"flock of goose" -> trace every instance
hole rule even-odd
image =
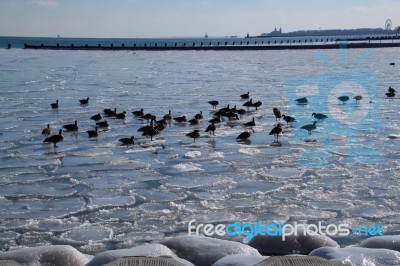
[[[140,127],[138,130],[143,136],[150,137],[151,140],[166,128],[167,124],[173,121],[176,123],[188,123],[191,125],[198,125],[203,118],[203,114],[200,110],[191,120],[184,116],[173,117],[171,110],[160,120],[156,120],[156,116],[150,113],[145,113],[143,108],[132,112],[134,117],[147,121],[147,125]],[[237,120],[248,111],[252,107],[257,110],[262,105],[261,101],[254,102],[250,96],[250,92],[240,95],[239,97],[246,102],[242,105],[248,109],[244,109],[230,108],[229,104],[225,107],[215,111],[205,131],[214,135],[218,124],[222,122],[221,118],[224,117],[230,120]],[[90,119],[96,121],[96,126],[94,130],[87,130],[88,138],[97,138],[99,133],[98,128],[109,128],[108,120],[100,121],[105,117],[116,119],[126,119],[126,112],[119,113],[114,109],[103,109],[103,116],[99,113],[90,117]],[[51,132],[50,124],[42,130],[42,134],[46,137],[43,143],[53,143],[55,148],[64,138],[62,134],[63,130],[71,132],[76,132],[79,130],[77,120],[72,124],[67,124],[61,127],[64,129],[59,129],[58,134],[50,136]],[[278,108],[273,108],[273,113],[276,119],[277,124],[272,129],[268,135],[274,135],[274,143],[279,143],[279,136],[282,132],[282,125],[279,123],[281,118],[289,125],[297,120],[293,117],[288,115],[282,114]],[[321,113],[311,113],[315,120],[313,123],[302,126],[301,129],[307,130],[310,135],[317,127],[317,121],[322,121],[329,117]],[[250,131],[244,131],[235,139],[238,141],[248,141],[251,135]],[[192,138],[194,142],[200,137],[200,130],[197,129],[185,134],[187,137]],[[118,139],[124,145],[134,145],[134,136]],[[257,125],[253,116],[252,120],[242,124],[246,128],[251,128]],[[390,99],[395,97],[396,90],[389,86],[388,93],[385,95]],[[309,104],[307,98],[298,98],[295,103],[303,105]],[[220,104],[216,99],[208,102],[214,110]],[[351,98],[348,96],[341,96],[337,99],[344,104]],[[84,106],[89,104],[89,96],[88,98],[79,100],[80,104]],[[60,108],[58,99],[55,103],[51,103],[51,108],[56,109]],[[357,95],[352,98],[358,103],[362,100],[362,95]]]

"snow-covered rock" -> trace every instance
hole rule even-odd
[[[80,252],[71,246],[65,245],[57,245],[55,246],[44,246],[24,248],[17,250],[9,251],[0,253],[0,260],[13,260],[21,264],[26,265],[52,265],[75,266],[83,266],[94,257]]]
[[[259,252],[255,249],[249,246],[236,242],[200,236],[180,236],[160,241],[160,243],[168,247],[179,257],[189,261],[198,266],[207,266],[211,265],[220,259],[228,255],[239,254],[260,256]]]
[[[395,251],[387,249],[374,249],[358,247],[335,248],[329,247],[324,247],[314,250],[309,254],[313,256],[318,256],[327,259],[344,263],[347,265],[366,265],[370,266],[379,265],[400,265],[400,252]]]
[[[389,249],[397,251],[400,251],[400,235],[395,235],[391,236],[387,235],[389,236],[381,236],[371,237],[367,239],[356,245],[356,246],[368,248],[382,248]]]
[[[249,242],[249,246],[253,247],[258,250],[261,254],[266,255],[279,255],[298,254],[302,254],[306,255],[315,249],[326,246],[331,247],[339,247],[338,243],[327,236],[319,235],[305,235],[299,232],[296,237],[295,235],[286,236],[284,242],[280,236],[267,236],[257,235]]]

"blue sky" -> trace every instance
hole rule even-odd
[[[0,36],[53,36],[60,35],[64,37],[174,37],[203,36],[206,32],[210,36],[243,36],[248,32],[253,35],[271,31],[276,27],[282,27],[283,32],[305,29],[331,29],[338,28],[383,27],[387,18],[391,18],[394,26],[400,25],[400,0],[265,0],[0,0]]]

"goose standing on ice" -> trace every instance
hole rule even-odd
[[[282,132],[282,128],[279,122],[270,132],[269,135],[273,135],[276,136],[276,142],[274,137],[274,142],[279,143],[278,137],[279,139],[279,134],[283,133]]]
[[[322,121],[327,118],[329,117],[324,114],[320,113],[312,113],[312,116],[320,121]]]
[[[47,143],[53,143],[55,148],[57,147],[56,143],[63,141],[62,129],[60,129],[59,132],[59,134],[50,136],[51,137],[48,137],[42,142]]]
[[[283,120],[287,122],[287,125],[289,125],[289,123],[297,122],[296,121],[296,119],[294,117],[286,115],[282,115],[283,119]]]
[[[314,129],[315,131],[316,127],[317,121],[314,121],[313,124],[309,124],[301,127],[301,129],[303,129],[307,130],[310,135]]]
[[[77,120],[75,120],[74,124],[68,124],[63,126],[63,128],[64,128],[68,131],[78,131]]]
[[[47,127],[43,129],[41,134],[44,135],[46,136],[44,137],[48,137],[50,135],[51,131],[50,124],[47,124]]]
[[[259,106],[260,107],[262,104],[262,102],[260,101],[256,101],[258,102],[252,103],[251,107],[255,107],[256,109],[257,111]]]
[[[216,108],[219,104],[220,103],[216,100],[213,100],[208,102],[211,106],[212,104],[212,108],[215,109],[216,109]]]
[[[211,125],[210,125],[206,128],[205,132],[210,132],[211,135],[211,131],[214,136],[215,134],[216,126],[214,120]]]
[[[277,108],[273,108],[273,112],[276,118],[276,121],[278,121],[278,120],[279,118],[279,121],[282,116],[280,110]]]
[[[199,130],[195,130],[191,132],[186,134],[187,137],[193,138],[193,139],[195,143],[196,138],[199,138],[200,136]]]
[[[352,98],[356,100],[356,103],[359,103],[362,99],[363,97],[361,95],[357,95]]]
[[[349,96],[342,96],[338,97],[338,101],[339,99],[343,104],[349,100],[350,99]]]

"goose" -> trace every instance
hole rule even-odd
[[[297,122],[295,121],[297,120],[293,117],[286,115],[282,115],[283,119],[283,120],[287,122],[287,125],[289,125],[289,123]]]
[[[140,117],[142,119],[147,120],[147,123],[149,123],[149,121],[154,119],[157,117],[151,114],[152,113],[148,113]]]
[[[201,110],[200,112],[195,115],[194,118],[199,119],[203,119],[203,114]]]
[[[106,119],[105,121],[97,122],[96,125],[101,128],[105,128],[109,127],[109,125]]]
[[[100,121],[102,118],[101,114],[99,112],[97,115],[93,115],[90,119],[96,121]]]
[[[159,131],[155,128],[151,128],[153,129],[143,132],[142,136],[150,137],[152,142],[154,136],[159,134]]]
[[[156,129],[154,130],[157,130],[159,132],[163,131],[166,127],[166,124],[162,123],[157,124],[154,128]]]
[[[244,131],[246,132],[243,132],[235,139],[241,141],[245,141],[249,139],[251,135],[250,132]]]
[[[94,138],[98,137],[98,127],[96,127],[95,130],[89,130],[85,131],[88,133],[89,138]]]
[[[198,118],[194,118],[189,120],[188,121],[190,125],[195,125],[199,124],[199,119]]]
[[[187,122],[186,116],[182,116],[178,117],[175,117],[174,120],[179,123]]]
[[[79,100],[80,104],[83,105],[87,105],[89,102],[89,97],[85,98],[87,99],[83,99]]]
[[[303,129],[307,130],[310,135],[312,131],[316,129],[316,127],[317,121],[314,121],[313,124],[309,124],[301,127],[301,129]]]
[[[59,107],[59,102],[57,99],[55,103],[51,103],[51,108],[54,109],[58,109]]]
[[[195,139],[200,137],[200,135],[199,130],[195,130],[191,132],[186,134],[187,137],[193,138],[193,139],[195,143]]]
[[[123,144],[121,145],[133,145],[134,143],[134,136],[129,137],[131,138],[122,138],[118,140]]]
[[[143,108],[139,110],[137,110],[132,112],[133,115],[137,117],[142,117],[144,114],[144,109]]]
[[[312,116],[320,121],[322,121],[327,118],[329,117],[324,114],[320,113],[312,113]]]
[[[216,109],[216,108],[219,104],[220,103],[216,100],[214,100],[207,102],[214,108],[212,109]]]
[[[396,94],[394,93],[396,92],[390,92],[386,93],[386,96],[389,98],[394,98]]]
[[[117,110],[115,107],[114,110],[108,109],[104,109],[104,113],[109,117],[115,117],[116,113],[117,115]]]
[[[213,123],[210,125],[209,124],[205,131],[206,132],[210,132],[211,135],[211,131],[214,136],[215,134],[216,127],[215,122],[211,122]]]
[[[356,100],[356,104],[357,103],[361,102],[359,101],[362,100],[363,97],[361,95],[357,95],[352,98]]]
[[[107,108],[103,110],[103,113],[109,116],[116,113],[116,107],[114,110]]]
[[[59,132],[59,134],[50,136],[51,137],[47,137],[43,142],[44,143],[53,143],[55,148],[57,147],[56,143],[63,141],[64,137],[63,139],[62,133],[62,129],[60,129]]]
[[[340,100],[343,104],[349,100],[349,96],[341,96],[337,98],[339,99],[337,100]]]
[[[262,104],[262,102],[260,101],[258,101],[254,103],[250,106],[257,108],[255,109],[258,110],[258,106],[259,108]]]
[[[226,117],[230,120],[232,120],[234,118],[237,120],[239,120],[238,114],[235,113],[231,111],[224,114],[225,118]]]
[[[250,93],[248,92],[246,93],[241,95],[241,99],[249,99],[250,95]]]
[[[215,123],[216,124],[221,123],[220,115],[218,115],[218,116],[210,120],[209,119],[209,123]]]
[[[75,120],[74,124],[68,124],[63,126],[63,128],[64,128],[68,131],[78,131],[77,121]]]
[[[274,142],[280,143],[279,142],[278,137],[279,139],[279,134],[282,133],[282,128],[280,124],[279,123],[270,131],[269,135],[275,135],[276,137],[276,142],[274,138]]]
[[[276,118],[276,121],[278,121],[278,120],[279,118],[279,121],[282,116],[280,110],[277,108],[273,108],[273,112]]]
[[[119,113],[115,114],[115,118],[118,119],[125,119],[126,117],[126,112],[124,111],[121,113]]]
[[[227,111],[237,113],[237,108],[235,104],[235,106]]]
[[[395,93],[396,91],[394,88],[390,87],[389,86],[388,92],[391,93]]]
[[[51,131],[50,124],[47,124],[47,127],[43,129],[41,134],[46,136],[46,137],[50,135]]]
[[[246,114],[246,110],[244,109],[239,109],[238,108],[237,113],[241,116]]]
[[[253,116],[252,120],[244,124],[245,127],[252,127],[256,126],[255,122],[255,118]]]
[[[146,125],[141,127],[136,131],[141,132],[146,132],[154,129],[154,123],[155,119],[153,118],[152,120],[151,118],[150,125]]]
[[[308,102],[307,98],[303,97],[304,98],[300,98],[295,100],[297,103],[298,104],[307,104]]]
[[[252,97],[251,99],[243,104],[243,106],[247,107],[248,109],[252,106],[253,102],[252,101]]]
[[[167,119],[165,118],[162,119],[157,121],[156,120],[156,125],[162,125],[166,126],[168,123]]]
[[[172,118],[172,114],[170,109],[168,112],[168,114],[164,115],[164,117],[163,118],[167,120],[171,120]]]

